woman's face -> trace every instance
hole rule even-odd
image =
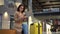
[[[24,10],[24,6],[22,6],[18,9],[22,12]]]

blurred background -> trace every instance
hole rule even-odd
[[[43,34],[45,31],[46,34],[50,34],[48,33],[52,34],[52,32],[58,32],[59,34],[60,28],[60,0],[0,0],[0,29],[12,29],[14,24],[14,14],[19,4],[21,4],[21,3],[25,5],[26,9],[25,10],[26,16],[27,14],[28,20],[26,21],[28,28],[28,33],[31,34]]]

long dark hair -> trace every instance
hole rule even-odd
[[[20,10],[19,9],[22,5],[24,7],[22,13],[25,11],[25,5],[21,4],[20,4],[17,9],[18,13]]]

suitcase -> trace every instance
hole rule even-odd
[[[40,24],[37,22],[36,23],[33,23],[30,25],[30,34],[42,34],[42,24],[40,23]],[[38,25],[39,24],[39,25]],[[40,26],[39,26],[40,25]]]
[[[40,34],[42,34],[42,23],[40,23]]]
[[[32,23],[30,26],[30,34],[38,34],[38,23]]]

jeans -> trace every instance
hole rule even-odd
[[[23,23],[22,26],[22,34],[28,34],[28,27],[27,23]]]

